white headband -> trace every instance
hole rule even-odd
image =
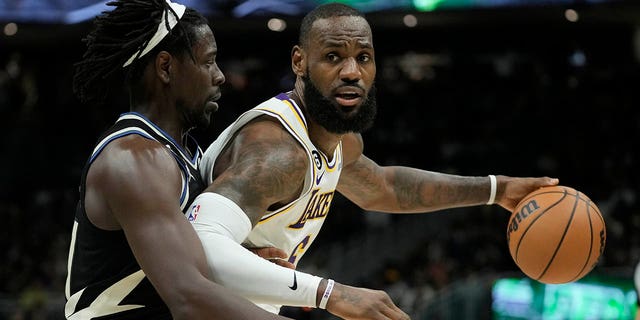
[[[169,0],[165,0],[177,15],[177,20],[175,15],[170,12],[169,9],[165,9],[165,12],[163,13],[157,30],[151,39],[147,43],[142,53],[138,57],[139,49],[124,63],[123,67],[125,67],[132,63],[135,59],[143,56],[153,49],[158,43],[162,41],[164,37],[168,34],[170,30],[174,28],[178,21],[183,15],[185,11],[186,7],[182,4],[174,3]],[[167,29],[165,25],[168,19],[169,29]]]

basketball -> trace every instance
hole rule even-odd
[[[530,278],[546,284],[559,284],[577,281],[586,275],[595,267],[605,247],[606,235],[605,223],[602,215],[595,203],[584,194],[570,187],[564,186],[553,186],[541,188],[531,193],[521,200],[512,213],[507,228],[507,239],[511,256],[520,270]]]

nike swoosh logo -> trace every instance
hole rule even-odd
[[[294,273],[294,278],[293,285],[288,287],[292,290],[297,290],[297,279],[295,271]]]
[[[324,175],[325,172],[322,172],[322,174],[316,178],[316,184],[319,184],[321,180]]]

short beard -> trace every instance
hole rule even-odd
[[[307,74],[302,77],[304,84],[304,104],[308,113],[310,118],[330,132],[335,134],[354,133],[361,133],[372,127],[377,113],[376,92],[375,86],[372,86],[367,96],[357,112],[352,115],[348,115],[342,111],[340,106],[322,95],[322,94],[312,82]]]

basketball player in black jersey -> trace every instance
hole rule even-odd
[[[196,234],[183,212],[204,187],[197,169],[202,151],[189,134],[191,127],[208,125],[220,97],[220,86],[226,79],[216,63],[217,44],[206,19],[195,11],[182,5],[163,0],[135,1],[123,0],[108,3],[116,8],[96,17],[94,30],[86,38],[87,50],[77,67],[74,79],[74,90],[83,102],[92,103],[99,102],[124,81],[129,93],[130,112],[121,115],[114,125],[103,134],[86,164],[80,184],[80,196],[72,232],[66,288],[65,318],[74,319],[288,319],[264,311],[209,280],[204,252]]]

